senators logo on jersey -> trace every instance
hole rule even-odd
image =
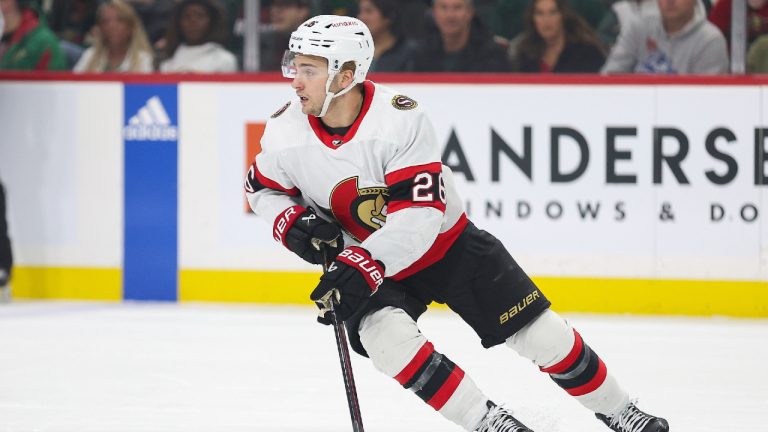
[[[339,221],[347,232],[358,241],[363,241],[372,233],[385,225],[386,221],[387,206],[389,199],[389,190],[385,187],[378,187],[358,188],[358,177],[352,177],[344,180],[335,186],[330,197],[331,210],[335,219]]]
[[[416,101],[407,96],[401,95],[396,95],[391,99],[392,106],[399,110],[410,110],[414,109],[419,105]]]

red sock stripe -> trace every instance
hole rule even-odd
[[[393,378],[402,385],[405,385],[414,375],[434,351],[433,343],[427,342],[422,346],[414,357],[404,369],[397,375]]]
[[[426,402],[436,410],[440,410],[457,389],[465,374],[463,370],[459,366],[455,366],[455,368],[446,381],[429,401]]]
[[[581,396],[592,392],[602,385],[605,380],[607,376],[607,369],[605,365],[602,360],[598,358],[599,363],[597,372],[593,378],[587,383],[581,386],[569,389],[565,389],[567,393],[573,396]]]
[[[563,372],[570,368],[578,358],[583,348],[583,341],[579,333],[575,329],[573,330],[575,337],[574,345],[568,355],[564,359],[552,366],[545,368],[540,368],[540,371],[551,374],[558,374]]]

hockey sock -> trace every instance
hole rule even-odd
[[[448,419],[471,431],[477,426],[488,410],[486,403],[488,399],[462,369],[445,356],[435,350],[432,343],[428,341],[419,330],[412,318],[400,309],[388,307],[368,315],[362,321],[360,327],[360,339],[375,367],[380,371],[393,378],[405,388],[412,391],[425,402]]]
[[[629,401],[629,397],[609,372],[603,361],[571,326],[553,311],[548,310],[507,340],[507,344],[517,351],[523,356],[532,360],[539,366],[541,371],[549,374],[553,381],[589,409],[596,413],[609,414],[621,409]]]

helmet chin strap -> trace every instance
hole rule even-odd
[[[332,100],[337,97],[341,96],[351,90],[355,86],[356,82],[354,81],[345,88],[336,93],[331,92],[330,88],[333,80],[339,72],[330,73],[326,83],[326,94],[321,111],[316,117],[320,118],[325,116]]]

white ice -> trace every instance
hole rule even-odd
[[[246,432],[352,431],[332,329],[316,324],[313,308],[225,305],[39,302],[17,302],[0,306],[0,432]],[[768,432],[768,320],[574,315],[566,315],[632,395],[640,399],[640,407],[668,418],[673,432]],[[429,310],[420,321],[421,328],[437,349],[459,364],[493,400],[512,406],[519,418],[537,432],[608,432],[606,428],[529,362],[504,346],[483,350],[471,329],[448,310]],[[353,354],[353,364],[366,432],[460,431],[392,379],[379,374],[366,359]]]

